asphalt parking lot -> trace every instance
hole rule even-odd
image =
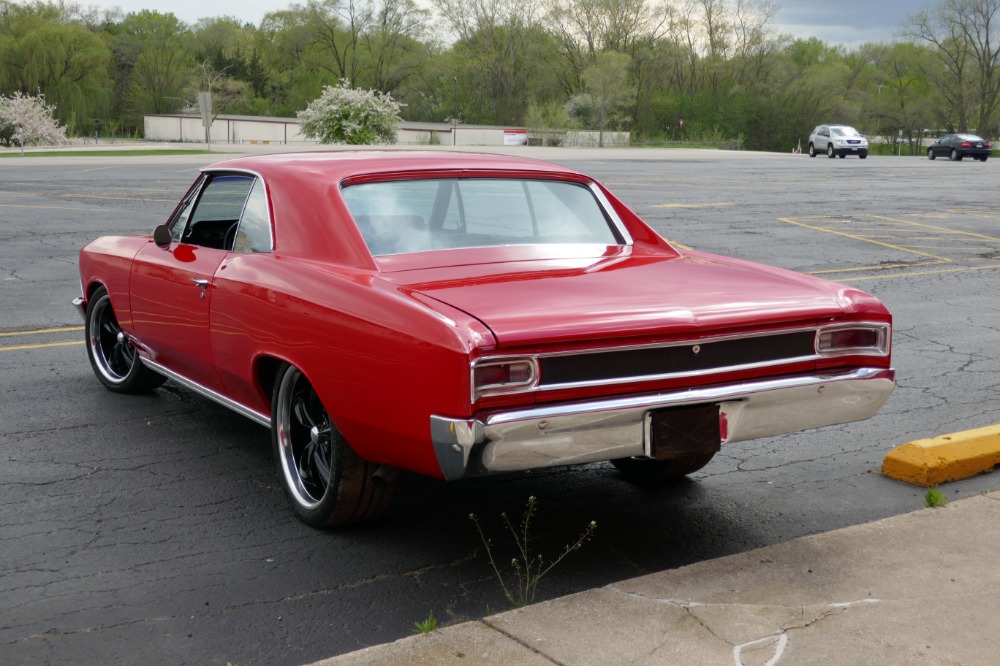
[[[444,624],[507,608],[468,513],[478,514],[498,547],[510,549],[500,526],[500,512],[518,516],[530,494],[539,499],[535,546],[553,556],[592,519],[599,523],[595,538],[546,577],[539,594],[552,597],[618,580],[918,509],[925,491],[878,475],[884,453],[909,440],[1000,423],[997,389],[1000,312],[994,292],[1000,263],[1000,199],[995,192],[998,164],[871,156],[865,161],[705,151],[582,151],[545,149],[532,153],[579,169],[598,178],[661,233],[678,244],[816,274],[874,293],[892,309],[898,388],[880,415],[862,423],[731,445],[688,482],[664,488],[638,490],[604,464],[455,483],[405,477],[394,505],[378,524],[322,533],[295,522],[275,481],[267,431],[170,383],[148,397],[117,396],[101,389],[86,362],[79,319],[69,303],[78,291],[76,250],[98,234],[145,233],[166,217],[208,157],[0,159],[0,373],[0,649],[4,663],[301,664],[405,636],[431,612]],[[1000,487],[1000,473],[994,472],[942,487],[953,500]]]

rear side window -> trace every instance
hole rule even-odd
[[[346,186],[341,193],[370,250],[374,256],[453,248],[482,247],[518,244],[593,243],[602,244],[621,244],[623,240],[592,191],[582,184],[560,181],[521,179],[468,178],[376,182]]]

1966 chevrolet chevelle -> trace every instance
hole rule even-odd
[[[112,392],[133,393],[153,390],[168,378],[270,428],[279,475],[299,518],[313,526],[345,524],[375,517],[387,506],[399,469],[445,479],[609,460],[628,478],[653,481],[686,475],[706,465],[722,444],[868,418],[881,408],[895,385],[890,361],[891,315],[876,299],[856,289],[779,269],[672,247],[594,179],[563,167],[505,156],[395,151],[291,154],[236,158],[205,168],[166,222],[144,237],[100,237],[80,253],[82,296],[74,301],[85,318],[88,356],[99,381]]]

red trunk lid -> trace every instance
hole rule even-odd
[[[625,254],[612,257],[550,259],[429,268],[380,274],[385,280],[445,303],[477,318],[493,331],[501,347],[595,339],[685,335],[825,320],[842,316],[852,304],[841,285],[783,270],[710,255],[691,253],[679,256]]]

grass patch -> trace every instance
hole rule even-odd
[[[33,152],[25,151],[23,157],[85,157],[98,156],[102,157],[109,156],[149,156],[184,155],[223,154],[217,151],[186,149],[138,149],[134,150],[68,150]],[[0,158],[22,157],[18,150],[0,153]]]
[[[947,498],[936,486],[930,488],[926,491],[924,499],[926,507],[931,508],[944,507],[948,502]]]

